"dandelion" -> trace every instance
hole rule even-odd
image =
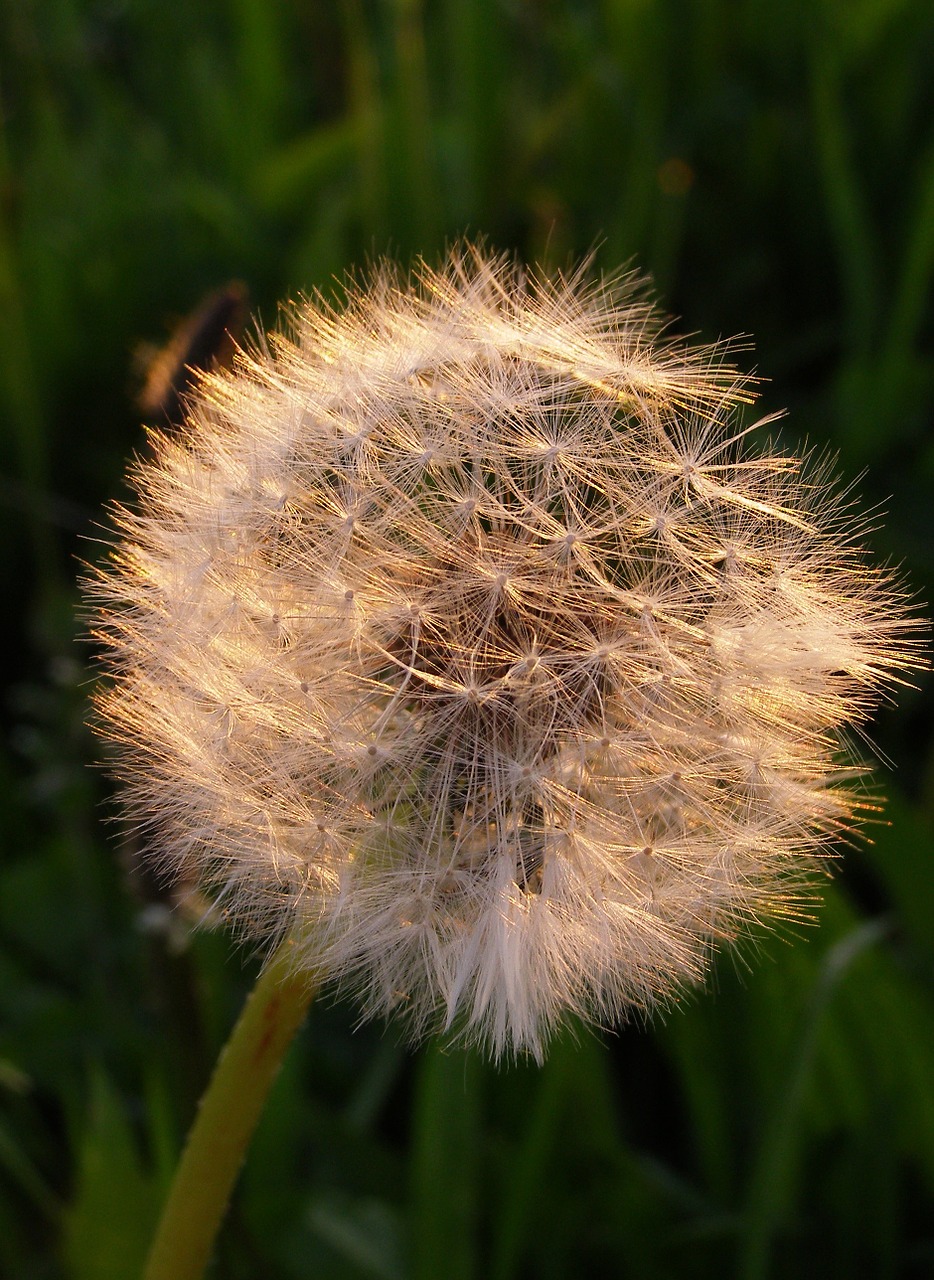
[[[460,247],[437,272],[421,264],[410,280],[386,266],[338,312],[318,300],[295,308],[290,329],[199,381],[180,433],[152,435],[152,453],[133,468],[139,504],[117,512],[121,540],[92,588],[111,678],[97,700],[106,732],[117,742],[126,804],[165,876],[197,882],[242,935],[291,942],[292,963],[356,994],[366,1014],[400,1014],[416,1035],[449,1029],[499,1055],[543,1054],[550,1034],[571,1014],[605,1025],[663,1003],[703,976],[713,950],[759,922],[796,914],[831,842],[851,829],[866,796],[846,730],[863,725],[881,691],[918,662],[913,618],[896,577],[866,559],[862,524],[825,464],[750,448],[735,413],[754,393],[718,348],[693,348],[660,337],[660,322],[630,278],[595,285],[525,273],[508,261]]]

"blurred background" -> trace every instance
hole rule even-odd
[[[189,935],[184,918],[164,911],[121,856],[97,746],[84,724],[91,675],[76,616],[79,563],[97,558],[101,506],[120,495],[125,459],[143,443],[138,404],[145,354],[214,288],[242,280],[268,328],[279,304],[379,255],[436,257],[462,232],[559,268],[594,250],[596,271],[632,264],[649,273],[681,332],[754,335],[764,412],[789,407],[784,439],[833,450],[879,518],[875,549],[902,565],[922,600],[934,601],[934,361],[931,290],[934,267],[934,9],[927,0],[428,0],[0,0],[0,562],[5,642],[0,720],[0,1274],[16,1279],[129,1280],[137,1271],[196,1100],[256,969],[222,934]],[[876,719],[887,818],[842,852],[813,928],[764,939],[718,964],[709,988],[653,1027],[565,1037],[544,1066],[490,1067],[463,1051],[409,1050],[382,1026],[357,1028],[353,1007],[319,1002],[292,1051],[260,1128],[213,1266],[218,1280],[636,1277],[924,1277],[934,1274],[934,774],[930,681]]]

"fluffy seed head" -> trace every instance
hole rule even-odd
[[[860,800],[841,731],[864,721],[882,684],[917,662],[911,615],[892,576],[868,564],[849,505],[824,468],[777,452],[749,453],[731,411],[751,394],[718,352],[660,341],[657,320],[629,279],[597,285],[526,275],[514,265],[462,247],[436,272],[421,264],[410,281],[386,266],[338,312],[319,301],[296,307],[289,330],[200,384],[181,435],[154,436],[152,454],[133,468],[139,504],[116,513],[121,539],[91,588],[110,678],[97,699],[105,731],[117,744],[127,806],[167,875],[196,880],[246,935],[295,937],[297,957],[356,990],[366,1012],[402,1011],[415,1033],[453,1027],[501,1053],[542,1051],[550,1032],[570,1012],[604,1022],[654,1005],[702,976],[713,946],[760,920],[793,912],[829,838],[850,827]]]

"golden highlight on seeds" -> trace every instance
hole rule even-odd
[[[762,920],[795,913],[830,840],[851,828],[862,792],[846,726],[862,726],[883,688],[919,662],[914,619],[898,580],[864,553],[861,523],[825,465],[774,449],[753,453],[733,413],[752,393],[718,348],[697,349],[658,337],[659,321],[630,277],[599,284],[527,273],[510,261],[463,246],[437,271],[421,264],[410,278],[384,266],[337,311],[318,300],[295,307],[288,330],[197,383],[182,430],[153,437],[152,454],[133,467],[138,503],[116,513],[120,541],[91,588],[109,677],[97,698],[104,732],[116,742],[127,811],[165,875],[196,880],[243,935],[295,941],[296,960],[355,992],[365,1012],[404,1015],[414,1034],[451,1029],[498,1055],[542,1051],[568,1013],[605,1024],[651,1008],[702,977],[714,947]]]

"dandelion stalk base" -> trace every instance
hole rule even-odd
[[[262,972],[221,1055],[189,1135],[144,1271],[144,1280],[196,1280],[204,1274],[218,1230],[249,1143],[285,1053],[302,1022],[316,986],[308,971],[296,973],[287,941]]]

